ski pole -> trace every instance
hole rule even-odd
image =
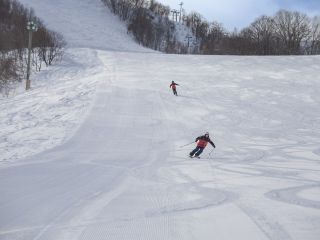
[[[211,158],[211,153],[215,150],[213,149],[209,152],[208,157],[210,160]]]
[[[191,143],[186,144],[182,146],[180,146],[180,148],[193,144],[195,142],[191,142]]]

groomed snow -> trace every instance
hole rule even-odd
[[[35,9],[37,17],[40,17],[49,28],[60,33],[62,33],[70,48],[90,48],[117,51],[146,52],[153,52],[149,49],[147,49],[140,46],[133,41],[131,36],[127,34],[125,23],[120,22],[118,18],[109,11],[100,0],[56,0],[52,1],[48,0],[18,0],[27,7]]]
[[[114,45],[101,35],[95,35],[97,40],[89,42],[83,37],[85,27],[78,29],[69,40],[70,47],[63,62],[34,76],[33,90],[2,102],[0,106],[1,151],[0,180],[0,239],[66,240],[139,239],[207,239],[232,240],[236,239],[315,240],[320,236],[320,202],[317,195],[320,189],[320,124],[319,109],[320,97],[319,56],[303,57],[180,56],[146,52],[132,41],[132,49],[117,48],[129,40]],[[69,18],[61,25],[56,21],[66,17],[59,7],[63,1],[69,8],[69,17],[80,11],[82,16],[98,23],[100,18],[109,18],[111,14],[103,15],[96,13],[99,0],[65,0],[52,4],[50,0],[22,0],[34,6],[38,16],[48,16],[48,25],[71,30],[74,19]],[[206,147],[201,159],[191,159],[186,156],[195,147],[194,138],[208,130],[217,148]],[[178,97],[174,97],[168,86],[172,80],[178,82]],[[101,47],[103,41],[113,47]],[[49,9],[56,15],[50,19]]]

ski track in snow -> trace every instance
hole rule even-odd
[[[158,54],[138,46],[128,36],[123,25],[103,8],[99,0],[74,0],[56,1],[50,12],[46,10],[50,0],[21,0],[26,4],[33,6],[40,17],[44,16],[49,27],[62,31],[70,45],[63,62],[35,75],[31,91],[0,101],[0,145],[1,149],[0,182],[0,239],[66,240],[109,239],[222,239],[316,240],[320,234],[320,166],[319,69],[320,57],[247,57],[225,56],[179,56]],[[210,132],[217,147],[212,153],[209,145],[200,159],[190,159],[186,157],[196,144],[185,145],[206,131]],[[178,98],[172,95],[169,85],[173,79],[178,83]]]
[[[277,124],[261,123],[262,130],[249,135],[243,128],[250,130],[258,117],[251,114],[262,114],[261,104],[257,112],[254,106],[245,108],[243,104],[237,102],[238,95],[229,95],[229,100],[221,96],[226,93],[214,85],[223,86],[223,79],[213,81],[210,95],[207,88],[199,89],[192,94],[197,85],[209,85],[205,77],[200,78],[202,82],[189,81],[205,72],[196,68],[202,65],[219,65],[225,61],[231,64],[240,64],[231,57],[219,57],[212,62],[206,57],[186,57],[183,63],[179,56],[147,55],[159,64],[155,66],[144,60],[144,54],[96,51],[96,62],[104,63],[96,65],[94,81],[98,85],[94,102],[85,120],[74,136],[62,145],[43,153],[2,165],[1,185],[6,197],[1,200],[0,210],[8,219],[2,219],[0,239],[142,239],[199,239],[211,239],[215,233],[220,239],[300,239],[316,239],[318,235],[319,217],[319,200],[316,196],[320,186],[317,143],[307,142],[307,138],[315,139],[318,133],[301,122],[301,131],[296,131],[297,122],[290,122],[283,127],[290,139],[280,131],[275,136],[274,127],[283,128]],[[195,144],[179,148],[204,129],[216,129],[213,137],[217,147],[211,154],[206,150],[201,159],[190,159],[186,156]],[[174,77],[181,85],[178,91],[183,97],[172,97],[166,78],[173,72],[172,65],[179,71]],[[30,186],[20,193],[3,186],[11,182],[17,187],[26,182]],[[13,182],[11,172],[29,172],[38,174],[23,174]],[[239,103],[243,110],[252,113],[243,115],[237,113]],[[31,204],[38,214],[32,214],[29,208]],[[310,118],[306,114],[303,121],[309,121],[313,116],[312,112]],[[187,75],[183,70],[186,64],[190,69]],[[286,112],[273,118],[286,118]],[[303,232],[295,223],[308,230]],[[241,89],[243,83],[232,86]],[[254,63],[260,59],[247,58]],[[286,101],[286,95],[279,102]],[[233,101],[224,108],[227,101]],[[12,211],[19,205],[19,211]],[[57,183],[57,172],[60,179]],[[60,196],[51,199],[53,195]],[[12,201],[12,195],[17,199]]]

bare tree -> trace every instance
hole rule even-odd
[[[202,40],[201,49],[201,53],[206,54],[221,54],[224,48],[223,43],[223,41],[226,35],[226,31],[223,27],[221,23],[216,22],[212,22],[209,26],[207,34]]]
[[[301,54],[301,46],[302,42],[307,40],[310,36],[310,19],[304,14],[297,12],[292,12],[284,10],[280,10],[274,18],[276,34],[279,40],[282,45],[282,52],[286,54]]]
[[[274,38],[274,21],[271,17],[265,16],[261,16],[252,23],[247,30],[251,40],[256,47],[255,53],[261,55],[269,55],[273,53],[273,48],[274,48],[273,44]]]
[[[47,66],[52,65],[53,61],[60,60],[62,56],[64,51],[64,47],[66,46],[66,42],[64,40],[62,35],[56,32],[52,31],[48,31],[44,29],[39,37],[40,39],[41,37],[41,41],[39,45],[39,49],[38,53],[39,57],[46,65]]]
[[[13,59],[11,58],[4,58],[2,55],[0,58],[0,93],[4,94],[3,95],[8,97],[10,93],[11,90],[14,89],[16,80],[19,80],[19,75],[18,77],[16,66]]]
[[[308,44],[307,45],[307,53],[310,54],[320,54],[320,16],[316,17],[315,17],[312,19],[311,28],[310,40]]]

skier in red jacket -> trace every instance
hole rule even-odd
[[[197,146],[190,154],[189,153],[190,157],[196,156],[194,157],[199,157],[199,156],[203,151],[206,146],[207,146],[208,142],[215,148],[215,145],[211,140],[209,136],[209,135],[208,131],[205,135],[197,137],[195,141],[196,143],[197,141]]]
[[[177,96],[176,86],[179,86],[179,84],[178,84],[173,81],[172,82],[170,86],[171,89],[172,87],[173,93],[173,94]]]

